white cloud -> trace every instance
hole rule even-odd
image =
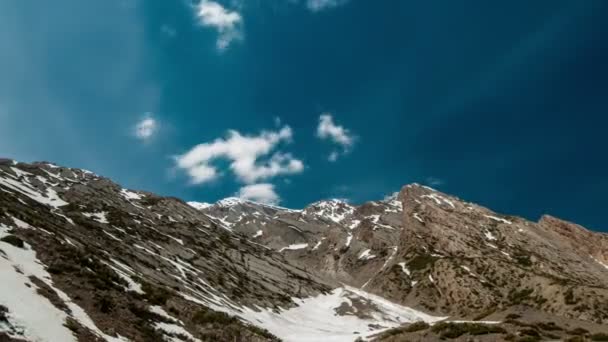
[[[161,26],[160,30],[162,34],[169,38],[175,38],[177,35],[177,31],[173,26],[166,24],[165,24]]]
[[[337,7],[346,3],[349,0],[307,0],[306,5],[308,9],[314,12],[316,12],[320,11]]]
[[[244,183],[251,184],[263,179],[268,179],[280,175],[301,173],[304,168],[303,162],[295,158],[290,154],[279,151],[272,153],[279,144],[292,141],[292,129],[287,125],[277,131],[264,131],[255,136],[243,135],[237,131],[230,130],[226,138],[219,138],[211,142],[199,144],[184,154],[176,157],[177,167],[186,171],[193,184],[200,184],[214,180],[220,176],[219,171],[211,163],[218,159],[226,159],[230,161],[230,170]]]
[[[136,124],[135,129],[135,136],[139,139],[146,141],[153,137],[158,130],[158,123],[150,114],[146,114],[144,118]]]
[[[317,128],[317,135],[320,139],[329,140],[342,147],[342,153],[349,152],[355,142],[355,138],[349,130],[335,123],[331,114],[325,113],[319,117],[319,124]],[[338,150],[333,150],[328,157],[328,161],[336,161],[341,154]]]
[[[279,196],[275,191],[273,184],[265,183],[255,184],[249,185],[242,187],[236,195],[240,198],[268,204],[278,204],[280,200]]]
[[[232,11],[228,10],[218,3],[210,0],[202,0],[196,7],[196,15],[201,25],[214,28],[218,33],[218,38],[215,46],[220,50],[225,50],[234,40],[242,38],[241,28],[243,19],[241,15],[236,11]]]
[[[428,184],[431,186],[440,186],[446,183],[445,182],[443,179],[442,179],[434,177],[427,177],[425,181]]]
[[[332,162],[337,161],[338,158],[340,154],[338,151],[332,151],[328,157],[328,160]]]

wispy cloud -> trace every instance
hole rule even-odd
[[[135,137],[143,141],[147,141],[153,137],[157,132],[159,128],[159,125],[156,119],[152,115],[151,113],[147,113],[142,120],[141,120],[135,125],[134,132]]]
[[[431,186],[440,186],[446,183],[445,182],[443,179],[442,179],[434,177],[428,177],[425,179],[425,183]]]
[[[319,138],[323,140],[329,140],[340,147],[342,150],[335,150],[330,153],[328,157],[328,161],[336,161],[339,157],[341,155],[350,151],[355,142],[355,136],[346,128],[334,122],[333,116],[329,113],[325,113],[320,115],[316,133]]]
[[[220,171],[211,163],[218,159],[227,159],[230,163],[230,169],[242,183],[253,184],[260,180],[282,175],[301,173],[304,169],[304,165],[301,160],[294,158],[291,154],[280,151],[275,151],[279,144],[290,142],[293,134],[290,126],[286,126],[276,131],[264,131],[257,135],[251,136],[244,135],[234,130],[230,130],[226,138],[219,138],[213,141],[197,145],[184,154],[176,157],[176,164],[178,168],[187,172],[192,184],[201,184],[215,180],[220,176]]]
[[[308,9],[314,12],[317,12],[337,7],[347,3],[350,0],[307,0],[306,5]]]
[[[261,183],[259,184],[255,184],[243,186],[236,195],[241,198],[258,202],[269,204],[278,204],[280,201],[280,196],[276,193],[274,185],[269,183]]]
[[[202,26],[214,28],[218,33],[218,37],[216,43],[216,47],[221,51],[226,49],[235,40],[242,38],[242,24],[243,20],[241,14],[236,11],[232,11],[225,8],[220,3],[209,0],[202,0],[196,7],[196,15],[199,21]]]

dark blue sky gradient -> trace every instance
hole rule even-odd
[[[229,173],[213,184],[191,187],[182,173],[174,171],[172,157],[196,145],[223,136],[228,128],[251,134],[274,127],[275,116],[294,129],[294,142],[284,148],[305,162],[303,174],[272,179],[285,206],[298,207],[325,197],[345,197],[354,202],[380,198],[413,181],[425,183],[431,178],[442,180],[439,189],[501,212],[537,219],[543,212],[574,221],[593,229],[608,231],[605,217],[608,191],[608,157],[605,131],[608,123],[608,2],[601,0],[567,1],[552,0],[491,2],[482,0],[442,1],[376,1],[352,0],[339,8],[313,13],[289,0],[242,1],[243,39],[220,54],[215,48],[216,32],[197,24],[188,1],[111,0],[100,2],[62,0],[44,5],[28,1],[3,1],[0,7],[0,154],[24,161],[47,160],[70,166],[91,169],[126,185],[192,200],[211,201],[234,194],[241,185]],[[353,151],[332,164],[325,159],[332,147],[313,136],[320,113],[327,111],[359,137]],[[133,138],[131,128],[148,111],[162,124],[158,136],[145,144]],[[170,27],[176,35],[164,34],[162,28]]]

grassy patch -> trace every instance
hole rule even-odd
[[[253,325],[248,325],[247,328],[255,334],[262,337],[267,339],[270,341],[281,341],[280,339],[271,333],[266,329],[261,328]]]
[[[422,270],[433,264],[438,258],[427,254],[421,254],[423,255],[418,255],[416,256],[407,263],[408,268],[413,271]]]
[[[143,293],[144,292],[143,296],[150,304],[155,305],[165,305],[168,299],[172,298],[172,293],[168,290],[164,288],[155,286],[150,284],[146,282],[141,283]]]
[[[192,321],[196,324],[202,325],[209,324],[213,324],[226,325],[238,322],[238,320],[234,317],[222,312],[214,311],[204,308],[194,314]]]
[[[428,329],[430,326],[428,323],[420,321],[421,322],[414,322],[403,329],[407,332],[414,332]]]
[[[597,334],[592,334],[590,337],[591,341],[608,341],[608,334],[604,333],[595,333]]]
[[[518,304],[528,299],[533,292],[534,290],[530,288],[527,288],[522,290],[518,291],[515,290],[509,293],[508,297],[512,304]]]
[[[399,335],[404,333],[408,333],[420,331],[428,329],[431,326],[425,322],[419,321],[421,322],[415,322],[407,326],[394,328],[386,331],[381,334],[381,339],[386,338],[393,336]]]
[[[534,325],[538,328],[545,331],[561,331],[564,329],[559,326],[555,325],[557,324],[553,322],[539,322]]]
[[[568,334],[573,335],[586,335],[590,332],[588,330],[580,327],[578,327],[571,330],[567,331]]]
[[[521,318],[521,315],[513,313],[509,314],[506,317],[507,320],[515,320]]]
[[[441,338],[457,338],[465,334],[476,335],[499,334],[506,333],[506,330],[499,326],[494,325],[490,325],[475,323],[460,323],[445,322],[434,325],[431,329],[432,331],[439,334]]]

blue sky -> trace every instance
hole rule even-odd
[[[495,2],[481,1],[250,0],[158,1],[128,0],[85,1],[59,0],[50,5],[28,1],[0,1],[0,155],[24,161],[47,160],[69,166],[91,169],[131,188],[144,189],[189,200],[212,201],[235,194],[296,207],[327,197],[346,198],[356,203],[385,196],[407,183],[420,182],[503,212],[535,219],[545,212],[600,230],[608,230],[605,220],[608,166],[605,132],[608,122],[608,2],[601,0],[569,1],[548,0]]]

